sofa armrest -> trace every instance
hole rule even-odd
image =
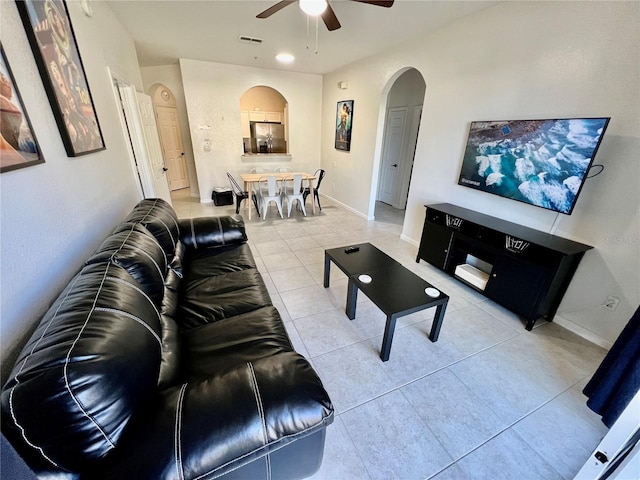
[[[247,238],[243,218],[239,215],[227,215],[229,216],[206,217],[187,219],[183,219],[179,221],[180,233],[180,238],[186,247],[198,249],[216,247],[247,242]]]
[[[151,401],[143,416],[133,420],[114,452],[106,457],[97,474],[98,478],[126,478],[147,479],[170,478],[216,478],[272,453],[296,441],[323,429],[333,421],[333,407],[320,380],[305,358],[294,352],[285,352],[241,365],[220,375],[184,384],[161,392],[159,402]],[[322,449],[312,454],[322,455]]]

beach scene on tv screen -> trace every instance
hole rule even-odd
[[[458,184],[567,214],[571,212],[608,123],[608,118],[529,120],[472,122],[470,129]]]

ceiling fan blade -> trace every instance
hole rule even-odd
[[[391,7],[394,3],[394,0],[386,0],[388,1],[382,0],[352,0],[354,1],[367,4],[383,7],[387,8]]]
[[[332,5],[327,4],[327,7],[321,15],[322,19],[326,26],[329,31],[333,31],[341,28],[341,24],[340,24],[334,11],[331,6]]]
[[[296,2],[298,0],[282,0],[269,8],[265,10],[256,16],[256,18],[260,18],[262,19],[267,18],[276,13],[285,7],[291,4]]]

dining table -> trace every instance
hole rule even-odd
[[[258,182],[268,176],[275,176],[278,181],[282,181],[293,180],[293,175],[301,175],[303,181],[308,181],[310,191],[312,200],[312,211],[315,215],[315,202],[313,201],[314,183],[316,179],[315,175],[305,172],[271,172],[267,173],[242,173],[240,176],[244,183],[244,190],[249,194],[248,198],[252,200],[253,190],[253,184]],[[251,202],[247,202],[248,210],[248,219],[251,220],[252,209],[250,208]]]

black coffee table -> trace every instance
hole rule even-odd
[[[355,318],[358,288],[362,292],[386,314],[387,318],[380,357],[384,361],[388,361],[397,318],[425,309],[437,306],[429,337],[432,342],[437,341],[442,324],[449,297],[440,291],[436,297],[428,296],[425,290],[433,286],[369,243],[352,245],[348,247],[358,247],[358,252],[346,253],[347,246],[325,250],[324,287],[329,287],[331,261],[342,270],[348,278],[346,313],[351,321]],[[363,282],[359,275],[368,275],[372,280],[368,283]]]

